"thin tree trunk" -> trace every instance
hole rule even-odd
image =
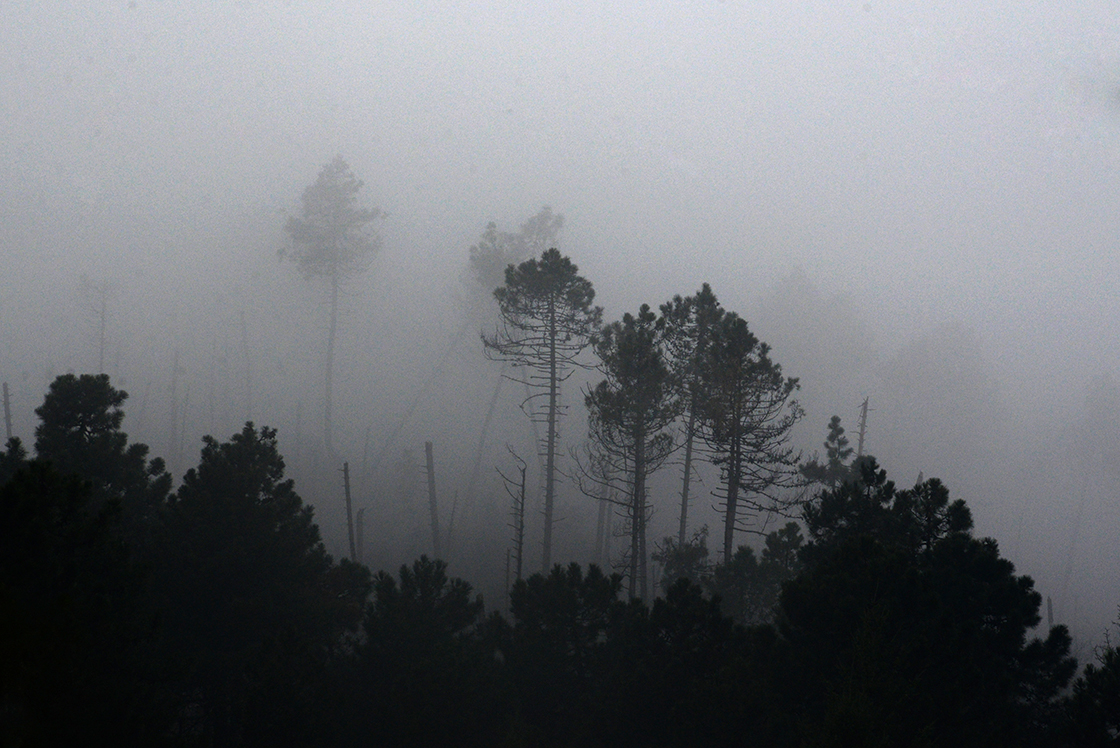
[[[559,387],[556,342],[557,333],[556,306],[555,298],[549,300],[549,387],[548,430],[546,438],[546,485],[542,573],[548,574],[551,564],[551,553],[554,495],[556,425]]]
[[[637,588],[642,599],[646,599],[648,594],[646,574],[645,543],[645,482],[644,435],[639,434],[635,440],[633,495],[632,504],[633,510],[633,524],[631,536],[631,571],[637,581]],[[631,597],[634,596],[635,583],[631,583]]]
[[[245,369],[245,389],[246,411],[246,421],[251,421],[253,417],[252,412],[251,366],[249,343],[247,327],[244,310],[240,310],[240,321],[241,345]],[[332,338],[333,336],[333,324],[332,326]]]
[[[434,554],[437,559],[442,558],[442,553],[439,530],[437,499],[435,483],[433,448],[432,442],[428,441],[425,445],[427,478],[429,498],[430,515]]]
[[[490,400],[482,429],[476,449],[474,462],[467,492],[467,505],[471,505],[475,496],[475,490],[479,476],[488,432],[495,410],[502,384],[505,379],[504,375],[499,375]]]
[[[369,470],[377,470],[392,443],[406,424],[418,405],[444,370],[447,362],[471,323],[471,319],[465,319],[459,329],[450,339],[448,345],[436,366],[424,381],[404,413],[386,437]],[[362,473],[368,477],[368,473]]]
[[[334,457],[332,426],[332,401],[333,363],[338,311],[338,295],[339,287],[337,273],[331,276],[331,285],[330,316],[326,360],[324,416],[324,445],[329,459]]]
[[[356,523],[356,559],[358,563],[364,563],[364,518],[365,508],[363,507],[357,510],[355,519]]]
[[[600,497],[596,530],[595,551],[595,556],[596,562],[601,568],[606,569],[605,537],[607,521],[608,507],[608,501]]]
[[[687,535],[687,517],[689,501],[691,472],[692,468],[693,450],[695,435],[696,413],[695,406],[690,408],[686,437],[684,463],[684,473],[682,487],[678,542],[678,547],[683,548],[685,544]]]
[[[526,468],[523,462],[520,471],[520,481],[517,510],[515,519],[516,525],[516,535],[515,544],[517,557],[516,566],[516,577],[519,582],[523,576],[523,561],[525,522],[526,484]]]
[[[168,451],[169,463],[173,475],[179,475],[179,401],[177,391],[177,383],[179,368],[179,350],[175,349],[171,377],[170,397],[171,401],[170,428],[170,435]]]
[[[357,556],[353,518],[350,480],[348,462],[343,462],[344,486],[345,500],[347,519],[349,548],[351,561],[358,561]]]
[[[99,361],[98,372],[104,374],[104,362],[105,340],[106,325],[107,305],[107,287],[100,290],[100,302]]]
[[[13,437],[13,433],[11,415],[10,396],[8,382],[3,382],[3,405],[6,433],[6,437],[9,441]]]
[[[724,555],[723,562],[726,564],[730,562],[732,555],[737,507],[737,500],[740,487],[740,478],[742,457],[740,439],[736,438],[732,444],[727,465],[727,478],[724,541]]]

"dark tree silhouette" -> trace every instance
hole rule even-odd
[[[166,603],[164,642],[168,660],[180,664],[181,714],[202,717],[194,729],[218,746],[240,742],[310,741],[314,727],[309,714],[322,707],[318,680],[327,657],[343,644],[344,634],[357,628],[370,586],[368,570],[345,559],[336,565],[325,550],[310,507],[304,505],[291,480],[284,478],[284,462],[277,449],[276,430],[248,423],[226,443],[206,436],[198,467],[188,471],[170,505],[157,579]]]
[[[148,447],[140,443],[129,444],[127,434],[120,430],[125,415],[121,407],[128,397],[128,393],[111,387],[109,375],[67,374],[58,377],[52,382],[42,405],[35,411],[41,421],[34,434],[37,459],[49,461],[63,474],[75,474],[92,483],[94,503],[119,502],[122,510],[121,527],[132,543],[146,541],[171,487],[171,480],[160,457],[148,460]]]
[[[703,391],[701,372],[714,329],[726,313],[706,282],[697,293],[689,297],[676,296],[669,302],[661,306],[661,318],[659,322],[680,390],[685,420],[683,471],[677,545],[683,548],[687,542],[687,522],[694,455]]]
[[[373,221],[384,216],[380,210],[357,207],[357,196],[364,184],[357,179],[341,156],[337,156],[320,170],[316,182],[305,189],[302,196],[302,217],[290,216],[285,226],[295,248],[281,251],[281,256],[291,257],[306,278],[319,277],[328,280],[330,312],[325,365],[324,442],[328,455],[334,456],[332,426],[333,367],[338,320],[339,292],[344,281],[366,270],[380,243],[378,236],[368,228]]]
[[[0,743],[7,745],[134,745],[157,744],[168,723],[153,690],[154,670],[143,658],[153,639],[156,617],[145,601],[145,578],[120,536],[120,503],[92,497],[93,485],[79,475],[59,473],[49,462],[33,461],[26,463],[0,486],[0,663]]]
[[[1093,662],[1087,664],[1084,670],[1074,683],[1070,693],[1063,699],[1060,710],[1055,716],[1055,725],[1058,739],[1054,743],[1065,748],[1115,748],[1120,742],[1120,646],[1112,638],[1114,631],[1105,635],[1105,642],[1095,650]]]
[[[931,479],[905,491],[896,491],[883,472],[865,464],[862,479],[823,493],[805,512],[810,537],[804,573],[782,586],[780,627],[798,655],[800,676],[807,685],[804,713],[811,716],[805,727],[810,744],[827,739],[859,744],[1024,745],[1037,738],[1039,717],[1053,708],[1075,669],[1065,627],[1051,627],[1045,639],[1027,639],[1028,632],[1038,624],[1041,598],[1029,577],[1016,575],[1013,564],[1000,556],[996,541],[971,537],[971,514],[962,501],[951,502],[941,482]]]
[[[364,623],[365,640],[357,647],[357,692],[344,695],[357,726],[353,744],[366,745],[374,735],[378,744],[407,746],[484,744],[483,735],[492,734],[501,715],[492,692],[496,662],[482,635],[485,627],[483,603],[464,580],[447,576],[447,563],[423,556],[410,566],[400,566],[399,579],[380,571],[374,581],[374,600],[367,608]]]
[[[674,441],[669,429],[679,414],[678,400],[671,372],[659,341],[655,314],[644,304],[636,316],[626,313],[621,320],[605,326],[593,336],[593,345],[600,362],[599,369],[605,377],[585,397],[588,414],[589,438],[593,449],[608,460],[607,475],[618,477],[623,483],[620,493],[626,497],[622,503],[629,523],[630,545],[628,556],[628,589],[630,597],[647,597],[646,528],[649,509],[647,505],[647,477],[661,466],[674,449]]]
[[[789,512],[795,503],[781,496],[780,492],[797,484],[797,454],[788,444],[791,429],[803,412],[792,397],[798,386],[797,380],[783,376],[781,367],[769,358],[769,348],[751,333],[745,321],[733,313],[726,313],[715,326],[702,358],[699,373],[702,389],[702,432],[715,464],[720,465],[722,476],[721,497],[724,510],[723,560],[732,558],[734,534],[750,518],[762,512]]]
[[[850,446],[839,416],[833,415],[830,420],[825,445],[825,462],[820,462],[816,454],[813,458],[801,466],[800,471],[803,477],[809,482],[819,484],[827,488],[834,488],[846,480],[854,478],[858,475],[850,460],[856,450]]]
[[[706,582],[711,572],[712,566],[709,560],[709,550],[707,546],[708,530],[707,525],[696,531],[682,546],[675,538],[665,537],[650,558],[662,565],[663,571],[660,586],[664,594],[672,585],[681,579],[686,579],[693,584],[700,585]]]
[[[515,369],[523,369],[525,373],[510,376],[536,390],[522,406],[534,421],[543,421],[546,425],[543,448],[545,464],[545,495],[542,567],[546,571],[551,565],[552,528],[555,491],[558,426],[562,408],[559,399],[561,383],[570,376],[573,366],[580,366],[578,356],[589,344],[591,335],[601,322],[601,308],[592,305],[595,293],[591,283],[578,274],[578,267],[554,248],[544,251],[539,260],[531,259],[517,266],[509,265],[505,272],[505,284],[493,293],[498,302],[500,319],[494,333],[481,336],[487,355],[495,359],[510,362]],[[536,405],[537,398],[546,398],[544,405]]]
[[[790,521],[783,528],[767,533],[761,557],[749,546],[739,546],[730,561],[715,566],[703,584],[713,596],[720,599],[723,611],[737,622],[747,626],[773,622],[782,584],[796,575],[801,566],[798,556],[803,540],[799,526]]]
[[[593,564],[585,572],[573,562],[566,567],[554,566],[548,575],[536,574],[515,583],[509,596],[514,625],[505,652],[510,677],[524,717],[538,731],[528,743],[535,745],[584,745],[599,742],[589,718],[596,709],[604,675],[603,658],[605,638],[622,604],[618,599],[622,579],[619,575],[606,576]]]

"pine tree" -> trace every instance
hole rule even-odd
[[[384,216],[380,210],[357,207],[357,196],[364,184],[357,179],[341,156],[337,156],[320,170],[316,182],[305,189],[302,196],[302,218],[291,216],[285,227],[296,248],[280,253],[296,262],[304,276],[325,278],[329,283],[330,314],[325,365],[324,444],[329,456],[334,456],[332,425],[333,368],[338,322],[339,292],[343,282],[365,271],[380,244],[379,238],[367,227],[375,220]]]
[[[511,377],[535,390],[522,406],[534,421],[543,421],[546,425],[543,448],[545,464],[545,497],[542,566],[546,573],[551,563],[552,527],[555,495],[558,424],[562,409],[559,398],[561,383],[571,375],[573,367],[582,366],[578,359],[601,320],[601,307],[591,305],[595,294],[591,283],[578,274],[578,267],[554,248],[545,251],[539,258],[506,267],[504,285],[495,290],[494,295],[498,302],[500,318],[494,333],[482,335],[486,355],[524,370],[523,374]],[[536,405],[537,398],[547,398],[543,405]]]
[[[668,430],[680,412],[672,375],[659,341],[655,314],[644,304],[637,315],[625,314],[621,320],[606,326],[594,336],[594,346],[604,378],[584,399],[588,408],[589,436],[594,449],[606,457],[613,474],[623,476],[626,512],[630,530],[629,571],[629,593],[631,597],[647,595],[646,528],[649,510],[646,489],[648,475],[659,468],[674,448],[674,440]]]

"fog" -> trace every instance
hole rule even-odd
[[[336,556],[346,552],[341,475],[322,450],[323,364],[327,325],[325,288],[278,257],[289,241],[282,227],[321,167],[340,153],[365,185],[359,202],[388,212],[376,225],[383,246],[369,271],[345,285],[335,368],[335,445],[356,472],[356,503],[367,508],[367,561],[393,568],[430,549],[424,490],[405,501],[393,486],[419,478],[425,440],[434,442],[441,513],[456,512],[450,556],[455,574],[500,586],[505,570],[508,502],[494,468],[513,469],[506,445],[531,458],[534,436],[512,383],[502,389],[474,492],[468,486],[498,366],[484,358],[465,263],[489,221],[510,232],[546,205],[567,219],[558,244],[594,284],[607,321],[711,283],[724,306],[745,316],[787,374],[800,378],[798,442],[808,455],[820,448],[832,413],[854,434],[859,403],[871,398],[866,445],[900,485],[936,475],[972,507],[979,534],[993,536],[1083,643],[1101,635],[1120,604],[1120,503],[1117,499],[1120,353],[1115,306],[1120,270],[1120,22],[1111,3],[816,3],[524,4],[518,7],[416,9],[411,3],[205,3],[133,1],[97,4],[8,2],[0,27],[0,375],[11,386],[14,433],[32,443],[36,408],[54,375],[98,370],[102,296],[105,302],[104,370],[129,394],[125,430],[165,459],[177,477],[196,463],[203,433],[227,439],[247,419],[278,428],[290,471]],[[554,559],[590,560],[596,509],[568,480],[559,493]],[[675,522],[674,468],[664,469],[653,487],[653,539],[672,533]],[[565,383],[564,450],[584,439],[582,390],[595,376],[587,372]],[[701,487],[692,524],[717,527],[711,480]],[[527,570],[540,558],[539,498],[528,525]]]

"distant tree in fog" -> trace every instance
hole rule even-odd
[[[857,470],[850,461],[855,452],[854,448],[850,446],[839,416],[833,414],[828,425],[829,432],[825,442],[825,462],[821,462],[817,455],[800,466],[801,475],[809,482],[819,484],[827,488],[834,488],[847,480],[858,477]]]
[[[492,297],[493,291],[504,283],[505,269],[511,264],[518,264],[557,245],[557,238],[564,223],[564,215],[553,213],[550,207],[545,206],[521,225],[517,233],[500,231],[494,221],[488,224],[478,243],[469,248],[468,266],[474,286],[480,292],[479,301],[487,301]]]
[[[516,266],[510,264],[505,271],[505,284],[494,291],[499,307],[499,320],[493,334],[483,334],[482,338],[487,356],[504,361],[526,372],[515,378],[537,391],[526,398],[523,407],[533,420],[542,420],[548,425],[544,440],[545,478],[545,508],[542,568],[547,571],[551,564],[551,543],[557,448],[557,427],[561,409],[559,399],[560,385],[570,375],[573,366],[579,366],[577,358],[590,342],[590,337],[600,323],[602,309],[592,305],[595,293],[591,283],[578,274],[578,267],[554,248],[545,251],[539,259],[530,259]],[[538,407],[534,403],[538,397],[547,397],[547,404]]]
[[[324,444],[329,455],[333,456],[332,412],[333,361],[337,329],[339,292],[342,282],[366,270],[380,243],[378,237],[368,226],[384,214],[378,208],[360,208],[357,203],[357,196],[364,183],[357,179],[341,156],[337,156],[320,170],[316,182],[305,189],[302,196],[302,217],[290,216],[285,227],[295,246],[280,253],[294,260],[306,278],[321,277],[329,282],[330,313],[325,368],[324,427]]]

